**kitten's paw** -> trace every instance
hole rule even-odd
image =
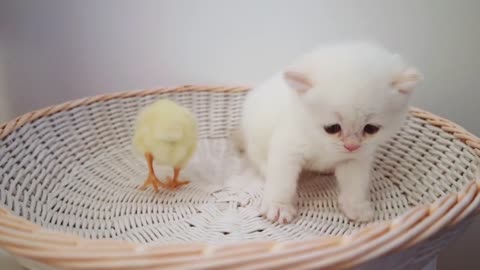
[[[263,201],[260,211],[261,215],[265,217],[269,220],[273,222],[277,221],[282,224],[286,224],[291,222],[295,218],[297,211],[297,209],[294,204],[289,203],[267,202]]]
[[[372,220],[374,216],[374,210],[370,202],[366,200],[357,201],[340,196],[339,201],[340,207],[343,212],[350,220],[362,222],[366,222]]]

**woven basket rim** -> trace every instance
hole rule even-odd
[[[320,236],[308,240],[279,242],[272,240],[252,241],[244,243],[217,245],[202,243],[165,244],[143,245],[120,240],[102,239],[88,239],[66,233],[50,231],[25,219],[14,215],[4,208],[0,208],[0,246],[13,255],[39,261],[48,265],[72,269],[100,269],[120,266],[125,269],[140,269],[154,267],[190,269],[203,269],[215,267],[228,268],[260,267],[270,268],[288,265],[301,269],[331,267],[342,268],[351,267],[394,250],[402,250],[416,244],[443,229],[455,225],[476,213],[480,203],[480,179],[478,175],[461,191],[442,198],[431,204],[417,207],[392,220],[371,224],[347,236]],[[25,124],[35,120],[77,107],[113,99],[145,96],[171,92],[201,91],[223,93],[246,92],[250,87],[205,86],[186,85],[177,87],[130,91],[94,96],[70,101],[27,113],[0,125],[0,140]],[[476,156],[480,158],[480,139],[455,123],[418,108],[411,108],[410,112],[412,116],[423,119],[429,124],[440,128],[473,149]]]

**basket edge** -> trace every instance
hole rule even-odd
[[[29,112],[24,114],[4,123],[0,123],[0,140],[3,139],[14,131],[27,123],[32,122],[40,118],[52,115],[56,113],[69,110],[77,107],[91,104],[97,102],[102,102],[120,98],[138,97],[175,92],[184,92],[191,91],[223,93],[229,93],[244,92],[248,91],[251,87],[243,86],[213,86],[191,85],[182,85],[184,86],[172,87],[168,87],[149,89],[126,91],[104,94],[73,100]]]

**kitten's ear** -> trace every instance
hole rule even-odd
[[[406,69],[396,76],[392,82],[392,87],[396,89],[399,93],[408,95],[408,94],[412,93],[418,84],[423,78],[422,74],[415,68],[411,67]]]
[[[297,93],[302,94],[306,93],[309,89],[313,87],[313,85],[311,81],[306,74],[296,71],[290,70],[286,70],[283,74],[285,80],[289,87],[296,91]]]

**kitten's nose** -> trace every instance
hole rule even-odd
[[[356,150],[360,148],[360,145],[358,144],[344,144],[344,148],[350,152],[356,151]]]

